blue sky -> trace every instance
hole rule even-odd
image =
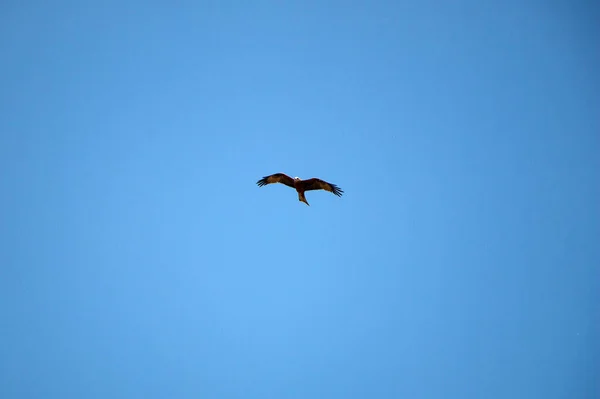
[[[261,1],[4,2],[0,7],[0,312],[0,398],[545,398],[599,398],[600,274],[600,97],[599,8],[590,1],[508,1],[411,2]],[[337,183],[345,192],[341,199],[325,192],[308,192],[309,207],[299,202],[295,191],[280,184],[257,188],[257,179],[276,172]]]

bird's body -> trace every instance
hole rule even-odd
[[[322,189],[331,192],[337,196],[341,196],[343,192],[341,189],[334,184],[329,183],[317,178],[314,178],[303,180],[297,177],[292,178],[282,173],[278,173],[264,177],[257,182],[257,186],[261,187],[268,184],[279,183],[295,188],[298,194],[299,201],[303,202],[307,205],[309,205],[305,197],[305,191],[316,190]]]

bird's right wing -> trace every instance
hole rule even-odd
[[[277,173],[269,176],[265,176],[256,183],[259,187],[269,184],[277,183],[281,183],[290,187],[294,188],[294,180],[290,177],[282,173]]]

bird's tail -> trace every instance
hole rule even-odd
[[[310,205],[307,201],[303,192],[300,192],[298,193],[299,201],[303,202],[307,205],[310,206]]]

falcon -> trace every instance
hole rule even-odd
[[[316,190],[324,190],[330,192],[339,197],[342,197],[343,190],[336,185],[317,178],[314,178],[303,180],[298,177],[293,178],[282,173],[277,173],[261,178],[256,184],[260,187],[270,184],[276,183],[280,183],[290,187],[296,189],[299,201],[303,202],[307,205],[310,206],[305,197],[305,191]]]

